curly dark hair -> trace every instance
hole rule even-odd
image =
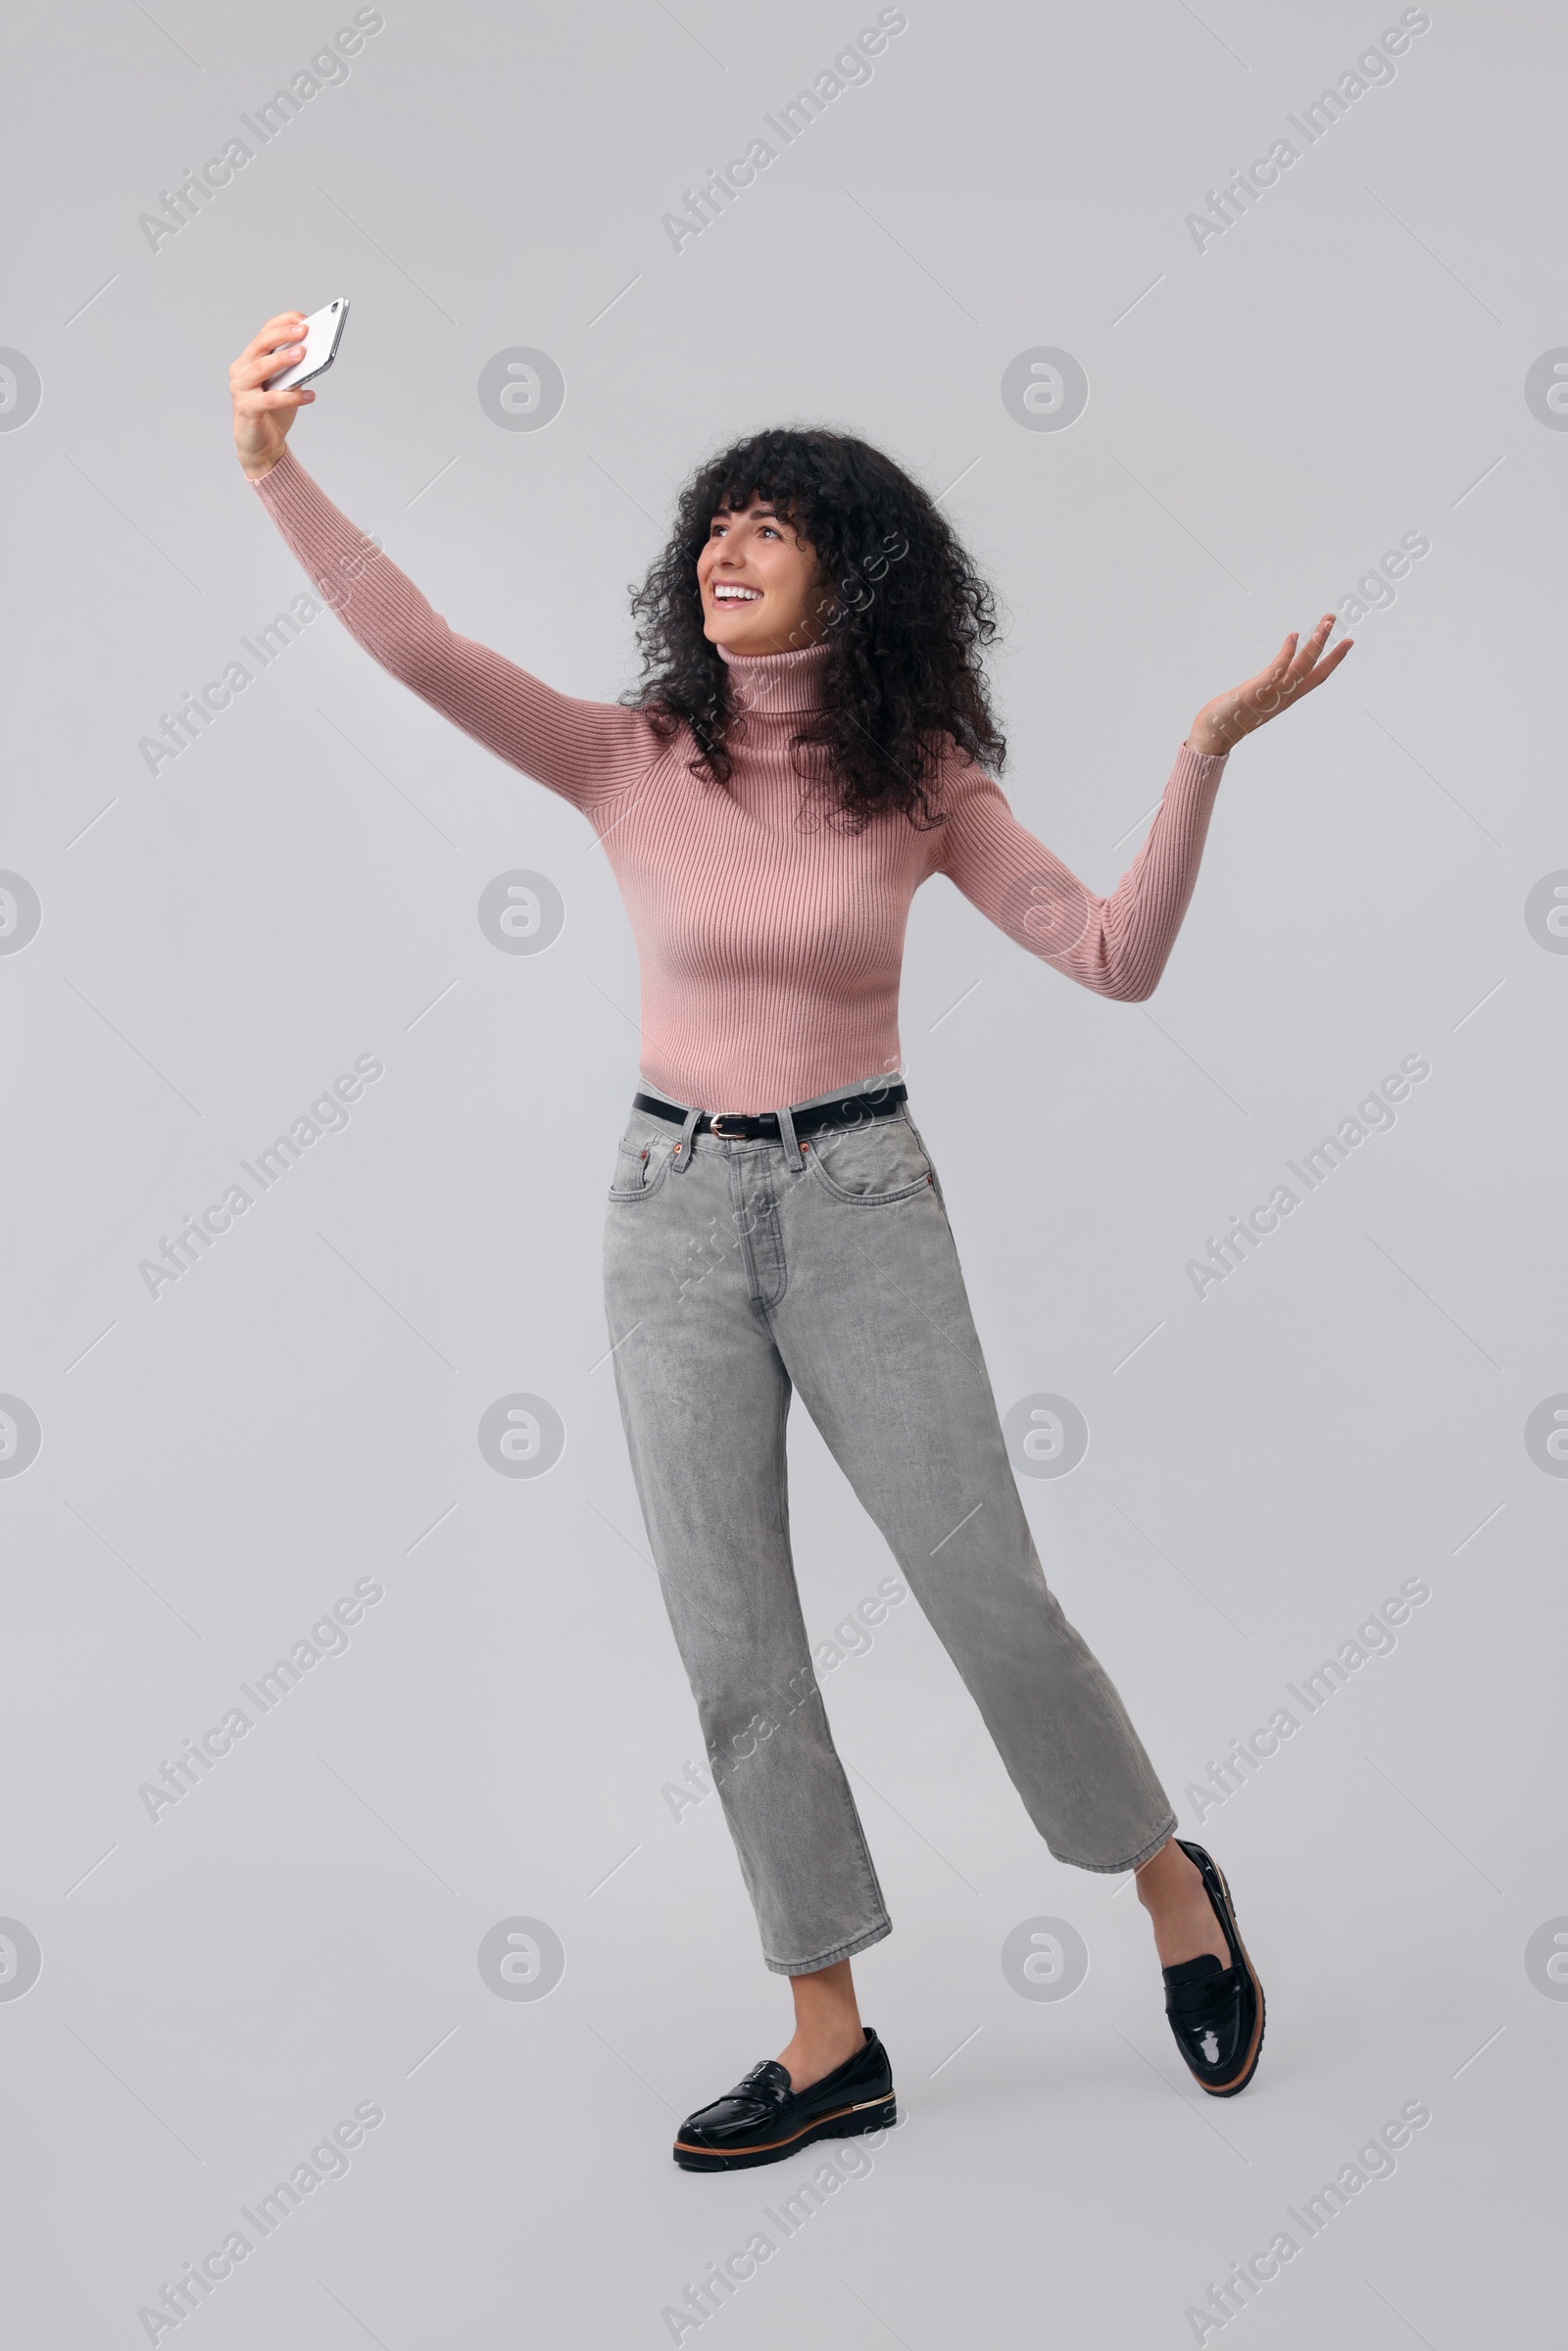
[[[685,724],[698,746],[690,769],[723,785],[731,775],[730,734],[737,722],[726,662],[705,633],[696,565],[715,514],[767,500],[816,555],[819,582],[828,589],[822,710],[801,723],[792,754],[796,767],[850,830],[859,831],[880,809],[900,810],[924,827],[942,821],[928,792],[950,744],[998,772],[1006,759],[979,654],[999,633],[993,595],[930,495],[887,456],[858,439],[825,429],[774,428],[742,440],[700,466],[681,493],[671,538],[632,600],[643,662],[643,678],[627,697],[667,740]]]

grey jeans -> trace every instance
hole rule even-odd
[[[618,1151],[604,1235],[606,1300],[622,1419],[648,1534],[769,1969],[804,1975],[859,1951],[892,1931],[875,1871],[812,1671],[789,1543],[785,1428],[792,1393],[798,1393],[960,1673],[1033,1821],[1056,1858],[1097,1872],[1126,1872],[1150,1857],[1174,1830],[1175,1816],[1113,1686],[1048,1590],[1007,1457],[935,1169],[906,1109],[852,1129],[796,1137],[791,1111],[779,1111],[780,1140],[725,1141],[634,1109]]]

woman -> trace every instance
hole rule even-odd
[[[1235,2095],[1256,2069],[1265,2006],[1221,1873],[1201,1846],[1174,1837],[1175,1817],[1114,1689],[1047,1589],[1008,1462],[936,1176],[898,1083],[897,1003],[906,916],[915,888],[940,871],[1025,949],[1100,994],[1139,1002],[1156,986],[1187,906],[1231,744],[1324,681],[1349,647],[1323,653],[1333,617],[1198,713],[1140,854],[1110,899],[1098,899],[1013,818],[990,773],[1004,757],[978,657],[995,633],[992,600],[928,495],[866,444],[825,431],[762,433],[703,467],[682,496],[671,541],[637,599],[646,676],[627,706],[568,700],[447,626],[408,580],[338,514],[286,451],[284,436],[314,392],[261,387],[300,355],[301,313],[272,318],[230,370],[240,465],[321,593],[372,657],[473,737],[581,808],[603,840],[632,919],[641,963],[644,1055],[607,1208],[605,1291],[623,1421],[649,1536],[769,1967],[792,1980],[796,2030],[782,2052],[681,2126],[674,2157],[689,2170],[737,2170],[896,2119],[888,2054],[858,2016],[850,1960],[891,1928],[811,1670],[789,1548],[784,1430],[792,1389],[801,1396],[958,1667],[1033,1820],[1057,1859],[1102,1873],[1134,1871],[1163,1970],[1167,2014],[1186,2064],[1210,2094]]]

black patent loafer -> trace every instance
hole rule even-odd
[[[1178,1837],[1180,1847],[1200,1870],[1207,1896],[1227,1939],[1233,1964],[1224,1967],[1212,1953],[1163,1969],[1167,2019],[1187,2066],[1200,2086],[1214,2096],[1233,2096],[1246,2087],[1255,2071],[1264,2034],[1265,2007],[1263,1989],[1243,1944],[1225,1879],[1210,1855],[1200,1845]]]
[[[693,2171],[732,2171],[787,2159],[816,2139],[862,2134],[897,2123],[897,2107],[888,2056],[873,2029],[864,2028],[864,2047],[843,2065],[797,2094],[788,2072],[776,2059],[760,2062],[727,2095],[690,2115],[680,2128],[673,2149],[676,2164]]]

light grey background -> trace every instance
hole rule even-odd
[[[1016,811],[1099,889],[1114,883],[1197,709],[1343,599],[1405,531],[1432,541],[1329,687],[1233,756],[1188,926],[1150,1007],[1103,1004],[1030,959],[940,883],[913,909],[902,1014],[912,1107],[939,1160],[1000,1402],[1065,1396],[1091,1434],[1068,1479],[1021,1481],[1049,1575],[1120,1686],[1174,1794],[1414,1576],[1431,1600],[1200,1832],[1225,1861],[1271,1997],[1262,2070],[1245,2099],[1215,2107],[1181,2073],[1133,1892],[1051,1862],[912,1604],[826,1680],[898,1930],[858,1966],[863,2009],[890,2042],[908,2124],[687,2341],[767,2350],[1194,2341],[1186,2311],[1410,2099],[1432,2124],[1217,2339],[1296,2348],[1544,2339],[1549,2135],[1568,2010],[1526,1975],[1526,1943],[1567,1911],[1560,1764],[1563,1483],[1526,1453],[1526,1416],[1568,1386],[1562,1315],[1563,959],[1526,928],[1528,893],[1568,864],[1558,715],[1563,438],[1526,406],[1526,370],[1568,338],[1558,267],[1563,24],[1545,6],[1452,5],[1239,222],[1200,253],[1185,219],[1356,60],[1397,8],[932,6],[704,233],[676,253],[661,221],[876,13],[621,0],[589,11],[409,5],[184,228],[152,251],[137,220],[352,17],[297,0],[255,16],[191,0],[104,0],[13,31],[12,214],[24,205],[0,332],[39,372],[38,413],[1,438],[12,690],[0,862],[38,893],[38,935],[0,963],[5,1071],[3,1389],[38,1415],[40,1454],[1,1488],[10,1832],[0,1908],[38,1937],[42,1976],[1,2013],[15,2343],[140,2343],[139,2312],[365,2099],[386,2121],[187,2322],[210,2347],[669,2342],[671,2308],[815,2167],[693,2180],[668,2164],[672,2124],[786,2037],[715,1800],[672,1810],[697,1731],[645,1549],[604,1348],[598,1230],[638,1053],[633,948],[609,871],[578,815],[438,721],[320,617],[179,758],[151,775],[137,743],[305,586],[231,458],[224,368],[269,312],[352,299],[344,353],[293,446],[451,619],[572,692],[612,698],[632,673],[626,606],[687,470],[719,440],[773,420],[830,420],[884,444],[939,491],[1009,608],[998,673]],[[1408,1053],[1432,1075],[1243,1268],[1200,1299],[1184,1267]],[[136,1268],[362,1053],[386,1072],[271,1193],[155,1301]],[[808,1625],[825,1638],[891,1566],[803,1414],[795,1416],[795,1520]],[[363,1577],[385,1589],[350,1639],[156,1824],[137,1791]],[[1091,399],[1068,431],[1023,431],[1002,404],[1003,370],[1037,345],[1075,356]],[[566,400],[544,431],[499,431],[476,394],[485,363],[518,345],[555,359]],[[548,1476],[497,1476],[478,1448],[480,1414],[514,1394],[545,1398],[565,1434]],[[554,883],[565,922],[543,954],[499,953],[477,919],[486,885],[520,870]],[[519,1918],[559,1935],[565,1973],[544,2000],[494,1996],[477,1965],[482,1938]],[[1019,1998],[1001,1951],[1027,1919],[1065,1920],[1091,1956],[1070,1998]]]

